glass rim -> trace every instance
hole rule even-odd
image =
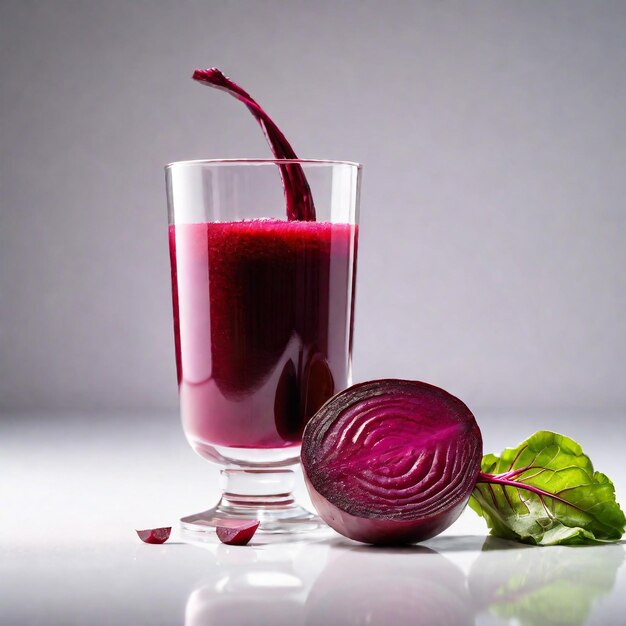
[[[240,165],[288,165],[292,164],[320,166],[325,165],[345,165],[353,167],[360,171],[364,166],[356,162],[340,160],[309,159],[305,158],[289,159],[241,158],[226,158],[222,159],[207,159],[185,160],[171,162],[164,166],[166,171],[176,166],[205,165],[221,166]]]

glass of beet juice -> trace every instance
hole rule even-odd
[[[313,529],[319,525],[318,518],[295,503],[292,493],[294,474],[288,467],[298,464],[302,434],[307,422],[326,400],[351,384],[351,358],[358,229],[360,165],[341,161],[237,159],[174,162],[166,167],[176,360],[183,429],[191,446],[199,455],[221,466],[221,499],[212,509],[182,518],[184,530],[205,532],[227,520],[259,519],[264,532],[295,532]],[[306,203],[308,193],[315,201],[313,212],[289,210],[289,201]],[[287,196],[286,189],[299,189],[302,194]]]

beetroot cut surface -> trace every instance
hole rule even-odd
[[[163,527],[159,528],[142,530],[136,530],[136,532],[139,537],[144,543],[157,544],[163,544],[169,539],[171,532],[171,527]]]
[[[284,135],[263,109],[246,91],[216,68],[210,68],[203,70],[195,70],[191,77],[202,84],[222,90],[244,103],[261,127],[272,151],[276,159],[298,159],[297,155]],[[315,221],[316,217],[314,203],[309,185],[301,165],[297,164],[279,164],[283,183],[287,208],[287,219],[292,220]]]
[[[473,414],[463,402],[442,389],[422,382],[390,379],[358,384],[338,394],[324,405],[308,423],[303,436],[301,457],[305,480],[313,503],[322,519],[338,532],[354,540],[375,544],[397,544],[423,541],[440,533],[457,519],[467,503],[479,473],[482,454],[482,438]]]
[[[219,540],[225,544],[242,546],[248,544],[251,539],[260,525],[260,521],[256,520],[242,521],[243,522],[231,521],[225,522],[223,526],[218,526],[216,530]]]

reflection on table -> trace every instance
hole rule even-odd
[[[511,617],[523,626],[581,626],[586,623],[594,604],[603,596],[610,593],[615,583],[617,572],[624,561],[624,546],[619,544],[579,547],[554,546],[545,548],[520,546],[509,542],[488,538],[482,552],[471,568],[469,579],[469,588],[476,612],[486,611],[507,623]],[[616,624],[623,620],[624,615],[616,616]]]
[[[310,543],[304,542],[261,544],[241,548],[218,545],[206,546],[216,561],[211,575],[198,582],[187,599],[185,626],[243,626],[253,624],[324,626],[335,625],[365,626],[378,625],[470,626],[476,623],[571,626],[584,624],[597,600],[613,588],[618,570],[624,561],[624,548],[621,544],[582,548],[557,547],[535,548],[488,538],[466,574],[451,559],[455,551],[463,551],[463,538],[434,543],[442,552],[422,546],[403,548],[374,548],[332,538]],[[471,545],[476,546],[478,538],[471,538]]]

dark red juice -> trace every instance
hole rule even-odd
[[[356,252],[357,226],[305,221],[266,220],[219,223],[178,224],[169,227],[177,366],[183,424],[188,437],[199,452],[212,445],[240,448],[281,448],[299,444],[305,423],[330,396],[346,387],[349,379],[353,301],[353,259]]]

